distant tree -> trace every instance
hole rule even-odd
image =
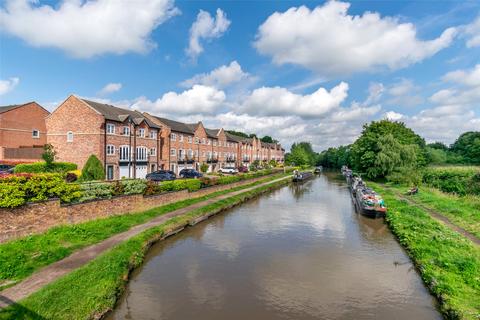
[[[301,166],[304,165],[312,165],[312,166],[316,164],[318,155],[314,152],[312,148],[311,143],[307,142],[296,143],[292,144],[291,151],[285,155],[285,161],[289,164],[293,164]]]
[[[426,148],[428,163],[435,164],[443,164],[447,163],[447,158],[449,152],[450,154],[450,151],[439,148],[434,148],[429,145]]]
[[[103,166],[101,162],[96,156],[92,154],[88,159],[82,170],[81,179],[83,181],[104,180],[105,178],[105,172]]]
[[[380,121],[374,121],[369,124],[365,124],[361,135],[354,143],[351,148],[351,161],[354,168],[357,172],[367,173],[370,178],[384,177],[387,171],[385,166],[389,167],[385,158],[383,162],[378,162],[377,158],[380,152],[385,149],[384,155],[387,151],[384,146],[385,142],[381,137],[392,135],[388,139],[392,140],[401,145],[416,145],[416,157],[410,157],[415,162],[407,165],[410,167],[417,167],[427,165],[426,146],[425,141],[411,129],[406,127],[404,123],[400,122],[394,122],[387,120]],[[408,148],[413,150],[413,146]]]
[[[466,163],[475,164],[480,164],[480,132],[465,132],[452,144],[451,149],[453,152],[463,157]]]
[[[248,137],[251,138],[257,138],[257,135],[253,133],[251,134],[249,134]]]
[[[45,144],[43,148],[44,150],[44,151],[41,156],[43,157],[41,158],[45,161],[47,169],[51,169],[53,167],[53,163],[55,159],[56,152],[54,151],[54,147],[50,144]]]
[[[379,150],[374,163],[375,165],[367,170],[367,175],[371,177],[376,177],[381,176],[386,177],[400,168],[409,168],[412,170],[416,170],[416,162],[419,148],[418,145],[412,144],[402,144],[390,133],[379,138],[378,142],[377,142]]]
[[[278,143],[278,140],[273,139],[271,136],[265,135],[267,136],[265,136],[259,140],[263,141],[261,142],[270,143]]]
[[[431,143],[426,146],[434,149],[436,149],[446,151],[449,149],[448,146],[441,142],[433,142],[435,143]]]
[[[250,137],[249,136],[248,134],[242,132],[231,130],[226,130],[226,132],[227,132],[234,135],[246,138]]]

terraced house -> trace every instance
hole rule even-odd
[[[221,167],[232,167],[247,166],[255,160],[264,161],[274,160],[283,161],[283,149],[277,144],[266,144],[255,138],[245,138],[230,134],[222,128],[216,129],[205,128],[202,122],[194,123],[184,123],[137,111],[117,107],[80,98],[72,95],[68,98],[46,119],[47,135],[47,142],[53,145],[56,152],[57,161],[66,161],[76,163],[81,169],[90,155],[95,154],[104,164],[107,179],[132,178],[144,178],[147,173],[160,169],[171,170],[178,174],[184,167],[199,170],[203,163],[208,164],[208,172],[218,171]]]
[[[47,132],[47,142],[53,145],[57,153],[56,157],[58,161],[66,161],[76,163],[81,169],[91,154],[98,157],[104,165],[107,179],[118,179],[123,177],[136,178],[144,178],[147,173],[157,170],[160,160],[161,141],[159,137],[160,127],[145,117],[140,112],[82,99],[72,95],[63,102],[46,120]]]

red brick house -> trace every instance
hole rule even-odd
[[[43,152],[43,147],[46,143],[47,139],[47,133],[45,119],[50,113],[36,102],[24,103],[26,104],[5,106],[0,107],[0,160],[16,162],[17,161],[34,161],[40,159]]]
[[[145,117],[140,112],[82,99],[72,95],[65,100],[46,120],[47,133],[47,142],[53,145],[54,149],[57,153],[56,161],[66,161],[76,163],[81,169],[90,155],[95,154],[104,165],[107,179],[118,179],[123,177],[132,178],[144,178],[147,173],[157,170],[160,160],[161,140],[159,139],[160,127]]]

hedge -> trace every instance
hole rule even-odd
[[[29,164],[20,164],[15,166],[14,171],[16,173],[51,173],[49,172],[58,173],[65,173],[69,171],[77,170],[77,165],[73,163],[65,162],[54,162],[50,168],[48,168],[45,162],[37,162]]]
[[[480,195],[480,169],[473,167],[439,167],[437,168],[433,167],[431,168],[427,168],[423,173],[423,182],[428,185],[444,192],[465,195],[469,194]]]
[[[10,208],[19,206],[28,202],[32,202],[46,200],[52,198],[60,198],[62,202],[70,202],[79,198],[81,193],[78,185],[66,183],[62,174],[51,174],[46,174],[28,175],[30,174],[16,175],[0,176],[0,207],[5,207]]]

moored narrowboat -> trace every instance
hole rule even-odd
[[[313,178],[313,176],[312,172],[307,171],[305,172],[301,172],[295,171],[293,175],[292,181],[295,182],[303,182],[312,178]]]

